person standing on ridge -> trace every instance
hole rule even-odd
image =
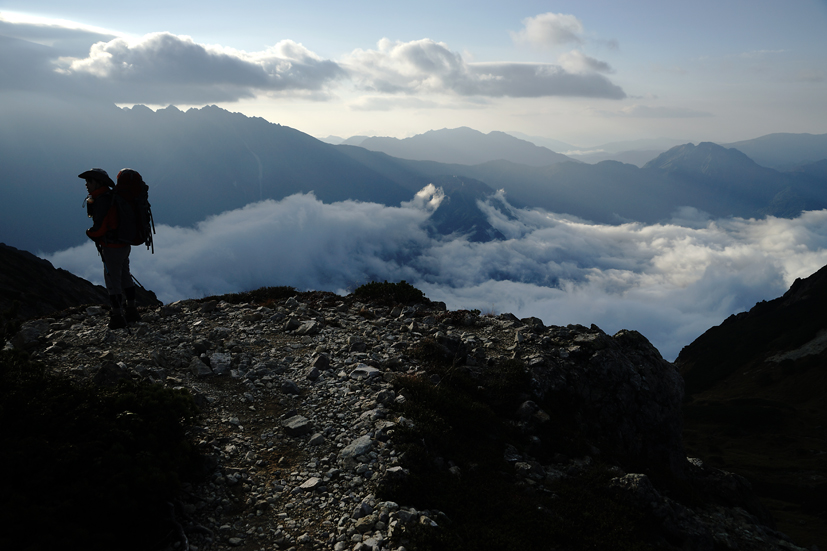
[[[113,190],[115,184],[105,171],[99,167],[80,173],[78,177],[85,180],[88,193],[86,204],[88,216],[93,219],[93,226],[86,231],[87,236],[94,241],[104,263],[104,279],[111,304],[109,329],[125,328],[128,322],[141,321],[136,305],[136,289],[129,267],[130,245],[118,240],[117,231],[119,221],[117,208],[113,208],[114,195]],[[127,302],[124,306],[124,296]]]

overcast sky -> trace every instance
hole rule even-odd
[[[516,131],[588,147],[615,140],[665,137],[693,141],[733,142],[775,132],[827,133],[827,0],[697,0],[693,2],[635,1],[512,1],[487,4],[467,1],[370,2],[190,1],[152,0],[123,4],[93,0],[1,0],[0,13],[0,97],[11,89],[77,95],[121,104],[176,105],[182,108],[212,104],[290,126],[318,137],[364,135],[405,137],[434,129],[467,126],[483,131]]]

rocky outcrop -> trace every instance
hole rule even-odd
[[[551,404],[563,405],[565,410],[558,413],[573,416],[572,421],[581,428],[583,435],[605,452],[623,462],[629,467],[663,469],[679,476],[683,474],[686,461],[681,442],[683,381],[674,366],[662,358],[657,350],[637,331],[622,331],[610,337],[593,325],[590,329],[580,326],[551,328],[543,333],[548,347],[528,362],[533,375],[535,396]]]
[[[545,327],[540,320],[445,311],[437,304],[381,307],[325,293],[304,293],[263,306],[227,303],[218,299],[183,301],[142,312],[144,320],[127,329],[107,330],[105,312],[101,308],[76,309],[24,324],[19,338],[6,346],[23,348],[55,369],[93,384],[115,384],[122,377],[191,390],[204,413],[199,425],[190,429],[191,440],[211,461],[212,468],[203,482],[186,486],[180,513],[191,542],[200,549],[267,548],[382,550],[401,549],[410,528],[439,530],[450,521],[427,503],[393,503],[378,493],[386,482],[412,476],[406,458],[396,446],[396,432],[412,422],[396,413],[395,406],[415,398],[394,392],[394,383],[405,376],[438,386],[441,378],[417,357],[424,349],[472,377],[516,365],[528,376],[522,403],[505,421],[525,431],[531,444],[524,449],[507,446],[504,458],[516,486],[549,493],[561,480],[582,476],[597,459],[611,466],[614,478],[607,490],[656,521],[652,529],[666,548],[705,548],[723,542],[731,548],[796,549],[753,514],[739,511],[738,491],[726,502],[709,493],[708,503],[681,504],[643,473],[650,471],[686,482],[710,477],[686,462],[680,442],[681,380],[674,369],[641,334],[625,330],[611,337],[595,326]],[[579,457],[558,455],[538,462],[536,447],[546,445],[533,431],[557,422],[566,424],[588,441],[588,452]],[[460,478],[464,467],[446,462],[445,469]]]

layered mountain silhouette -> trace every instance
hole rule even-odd
[[[819,178],[803,173],[782,173],[759,165],[745,154],[735,148],[725,148],[710,142],[704,142],[696,146],[688,144],[670,149],[645,165],[643,169],[657,171],[667,176],[673,186],[677,186],[682,191],[690,190],[693,196],[692,206],[719,216],[725,215],[723,210],[733,215],[746,217],[765,214],[792,218],[802,211],[824,208],[827,195]]]
[[[670,149],[648,163],[643,168],[615,161],[606,161],[592,165],[584,163],[564,162],[538,167],[500,160],[475,165],[445,164],[428,161],[413,161],[394,158],[384,154],[350,146],[336,146],[343,152],[402,186],[411,189],[431,178],[446,174],[474,179],[485,183],[492,189],[504,189],[511,204],[518,207],[539,208],[553,212],[569,214],[595,222],[611,224],[632,221],[651,223],[668,221],[680,207],[692,207],[716,217],[738,216],[761,217],[768,215],[794,217],[803,210],[827,208],[827,190],[824,177],[816,165],[807,171],[783,173],[760,166],[739,151],[706,142],[697,146],[687,144]]]
[[[295,193],[312,192],[323,202],[358,200],[394,205],[411,198],[411,193],[333,148],[297,130],[212,107],[183,112],[173,107],[154,112],[140,105],[128,110],[89,104],[45,102],[36,108],[12,110],[9,106],[0,109],[0,147],[3,151],[0,194],[0,234],[10,244],[33,250],[54,250],[82,243],[88,222],[81,206],[86,193],[78,174],[93,167],[103,167],[113,178],[119,169],[127,166],[138,170],[150,187],[150,200],[157,223],[192,225],[206,217],[264,199],[280,199]]]
[[[265,199],[279,200],[293,193],[313,193],[324,202],[351,200],[397,205],[409,200],[428,183],[443,182],[451,199],[430,223],[441,235],[462,236],[476,240],[497,238],[477,204],[502,188],[510,205],[525,208],[538,208],[601,223],[669,221],[680,207],[692,207],[713,217],[795,216],[803,210],[827,208],[827,171],[816,161],[786,173],[760,166],[739,151],[708,143],[680,145],[665,152],[641,167],[610,160],[589,166],[499,131],[485,134],[466,128],[434,131],[405,140],[358,139],[361,146],[327,144],[295,129],[210,106],[183,112],[174,107],[153,111],[141,105],[128,109],[44,98],[40,102],[4,103],[0,109],[0,233],[8,244],[28,250],[49,252],[81,244],[89,222],[82,207],[85,191],[76,175],[98,165],[113,175],[124,166],[138,170],[150,186],[150,200],[158,224],[190,226],[213,215]],[[454,162],[405,159],[369,149],[380,145],[394,151],[420,151],[419,156],[440,154]],[[466,186],[451,186],[456,181],[473,182],[473,200]],[[451,204],[450,222],[444,214]]]

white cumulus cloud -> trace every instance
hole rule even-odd
[[[610,70],[607,64],[583,55],[571,54],[563,64],[500,62],[469,62],[445,43],[427,39],[403,42],[381,39],[376,49],[356,49],[339,61],[322,58],[305,46],[286,39],[262,51],[252,52],[195,42],[191,37],[164,32],[151,33],[137,38],[101,34],[89,29],[56,23],[38,24],[0,19],[0,73],[8,76],[0,81],[0,88],[77,95],[125,104],[197,104],[235,101],[262,95],[297,95],[319,100],[332,98],[337,91],[350,87],[378,96],[350,103],[354,109],[389,109],[393,103],[386,100],[399,96],[417,96],[428,105],[437,106],[431,95],[468,98],[469,103],[481,98],[571,96],[622,99],[625,91],[598,73]]]
[[[566,70],[573,73],[588,72],[592,71],[596,72],[611,73],[615,71],[609,64],[586,55],[578,50],[573,50],[559,56],[558,60],[561,66]]]
[[[116,89],[120,102],[147,102],[192,101],[201,97],[212,97],[225,100],[254,95],[255,91],[320,90],[345,74],[335,62],[322,59],[300,44],[287,40],[263,51],[250,53],[221,47],[198,44],[189,37],[165,33],[152,33],[134,41],[122,38],[94,44],[85,58],[70,60],[62,72],[67,75],[90,75]]]
[[[610,70],[610,66],[581,54],[576,64],[573,55],[569,65],[577,65],[577,71],[570,71],[560,65],[540,63],[488,62],[466,62],[459,53],[451,50],[447,44],[429,39],[406,42],[394,42],[383,38],[374,50],[355,49],[343,62],[357,86],[364,90],[394,94],[415,94],[419,93],[454,94],[462,96],[515,97],[572,96],[620,99],[626,97],[625,92],[602,75],[582,72],[584,67],[591,65],[591,70]]]
[[[583,43],[581,36],[584,29],[581,21],[573,15],[548,12],[522,20],[523,28],[519,31],[512,34],[513,41],[520,43],[528,43],[534,46],[544,47],[549,46],[556,46],[571,43]]]

